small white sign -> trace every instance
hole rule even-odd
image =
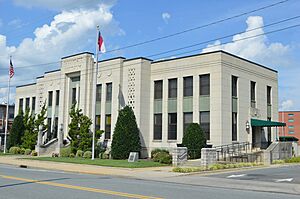
[[[138,161],[139,157],[138,152],[130,152],[128,160],[128,162],[134,162]]]

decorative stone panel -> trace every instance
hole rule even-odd
[[[135,68],[129,68],[128,71],[128,93],[127,91],[128,95],[128,105],[133,109],[135,109],[136,92],[135,88],[136,90],[136,73]]]

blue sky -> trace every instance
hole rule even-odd
[[[14,86],[34,82],[36,77],[47,71],[59,68],[59,61],[61,57],[84,51],[94,52],[96,31],[95,26],[99,23],[105,41],[106,49],[110,51],[125,46],[178,32],[203,25],[275,3],[282,0],[253,0],[249,1],[231,0],[218,0],[202,1],[194,0],[186,1],[156,0],[150,1],[132,0],[128,1],[122,0],[106,0],[102,1],[96,0],[0,0],[0,103],[5,102],[7,76],[6,73],[9,55],[12,55],[16,74],[12,82],[12,91],[11,98],[14,98]],[[194,50],[193,54],[220,48],[275,69],[279,71],[279,105],[281,110],[300,110],[300,103],[299,75],[300,70],[299,65],[300,31],[299,27],[280,32],[238,42],[233,41],[232,37],[218,41],[217,38],[227,35],[234,34],[235,38],[243,38],[298,24],[300,24],[300,18],[265,28],[258,28],[264,25],[300,15],[300,0],[290,0],[279,5],[200,29],[166,39],[132,48],[125,49],[105,54],[100,59],[122,56],[129,58],[141,56],[146,56],[152,59],[160,59],[186,55],[185,51]],[[152,57],[148,56],[158,53],[209,40],[211,42],[192,48]],[[235,34],[254,28],[258,29],[249,33]],[[207,45],[220,44],[215,48],[207,48]]]

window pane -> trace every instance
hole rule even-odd
[[[107,83],[106,86],[107,90],[106,91],[106,101],[111,101],[112,99],[112,83]]]
[[[204,132],[206,136],[206,139],[209,140],[210,140],[210,112],[208,111],[202,111],[204,112],[200,112],[200,126]]]
[[[30,103],[30,98],[26,98],[25,105],[25,109],[29,109]]]
[[[237,141],[237,113],[234,113],[233,111],[232,116],[232,141]]]
[[[269,86],[267,86],[267,104],[271,104],[271,87]]]
[[[19,99],[19,112],[22,111],[23,111],[23,98]]]
[[[35,109],[36,101],[36,97],[32,97],[32,110],[34,113]]]
[[[256,99],[255,94],[255,87],[256,83],[252,81],[251,82],[251,101],[255,101],[255,97]]]
[[[97,84],[96,91],[96,101],[99,102],[101,101],[102,85],[100,83],[98,86]]]
[[[100,130],[101,120],[101,116],[100,115],[96,115],[95,122],[95,128],[96,130]]]
[[[169,98],[176,98],[177,96],[177,79],[169,79],[169,85],[168,94]]]
[[[154,140],[161,140],[162,138],[162,114],[154,114]]]
[[[184,121],[183,119],[184,125],[184,133],[185,131],[189,125],[190,124],[193,122],[193,113],[184,113]]]
[[[208,74],[204,75],[200,75],[200,82],[199,80],[200,86],[200,95],[210,95],[210,75]]]
[[[109,114],[110,115],[106,115],[105,122],[105,139],[110,139],[111,137],[111,115]]]
[[[48,106],[52,106],[53,95],[53,91],[49,91],[48,94]]]
[[[169,113],[168,118],[168,139],[171,140],[176,140],[177,138],[177,113]]]
[[[59,90],[56,90],[56,106],[59,106],[59,102],[60,92]]]
[[[72,104],[75,104],[76,102],[76,88],[72,88]]]
[[[232,97],[237,97],[237,80],[238,78],[234,76],[232,76]]]
[[[163,93],[163,81],[161,80],[157,81],[155,81],[154,84],[154,99],[162,99]]]
[[[187,96],[193,96],[193,77],[191,76],[189,77],[184,77],[184,94],[185,98]]]

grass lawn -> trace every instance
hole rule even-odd
[[[33,158],[25,158],[28,159],[35,160],[48,161],[59,162],[70,163],[83,164],[92,165],[105,166],[114,167],[133,168],[137,168],[154,167],[167,166],[166,164],[162,164],[160,163],[147,160],[140,160],[137,162],[128,162],[128,160],[120,160],[104,159],[100,159],[96,158],[95,160],[80,158],[57,157],[56,157],[37,157]]]

